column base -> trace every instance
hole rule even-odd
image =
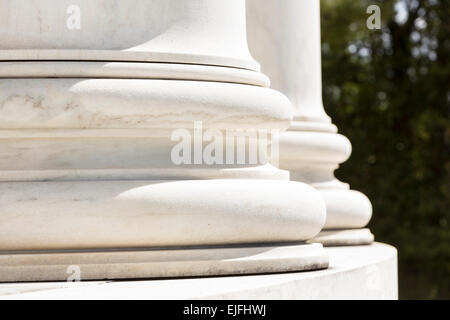
[[[328,257],[321,244],[268,244],[266,245],[215,247],[200,247],[161,249],[98,250],[74,251],[58,251],[11,253],[0,253],[0,282],[59,281],[65,281],[78,275],[80,280],[128,279],[203,276],[273,273],[323,269],[328,267]]]
[[[317,236],[307,242],[314,243],[320,243],[326,246],[341,246],[364,245],[372,244],[374,240],[374,236],[368,228],[364,228],[362,229],[354,229],[332,230],[324,230],[320,232]]]

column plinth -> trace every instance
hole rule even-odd
[[[173,161],[174,131],[184,129],[195,138],[195,122],[201,122],[203,130],[212,130],[221,134],[242,130],[268,130],[270,141],[272,132],[286,130],[292,118],[291,104],[284,95],[268,87],[269,82],[249,53],[246,41],[245,2],[238,0],[227,1],[187,0],[78,1],[82,19],[80,30],[67,30],[65,24],[66,3],[40,0],[19,8],[20,1],[3,1],[8,10],[8,24],[0,33],[0,198],[0,281],[27,281],[66,280],[69,266],[79,266],[82,279],[100,279],[189,276],[295,271],[327,268],[328,259],[321,245],[306,243],[318,234],[325,222],[325,204],[319,193],[307,184],[289,181],[289,173],[271,165],[268,154],[265,161],[238,163],[177,163]],[[196,146],[193,140],[189,144],[194,153]],[[17,35],[16,25],[22,28]]]
[[[372,207],[370,201],[364,194],[350,189],[349,185],[336,179],[334,173],[341,163],[345,162],[351,154],[351,142],[345,137],[337,133],[337,129],[324,109],[322,99],[320,31],[320,2],[291,0],[281,1],[263,1],[264,5],[256,0],[247,0],[247,9],[249,44],[253,57],[261,63],[262,71],[269,76],[273,88],[285,94],[294,106],[294,118],[288,130],[280,135],[280,168],[290,170],[291,180],[307,183],[318,190],[326,203],[327,217],[323,232],[313,240],[328,245],[370,244],[374,238],[368,229],[363,229],[368,223],[372,214]]]

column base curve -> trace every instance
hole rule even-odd
[[[325,205],[318,192],[308,185],[289,181],[237,179],[162,181],[96,181],[24,182],[0,183],[0,206],[1,210],[0,239],[0,251],[116,249],[135,248],[247,244],[302,242],[310,239],[319,233],[325,222]]]
[[[365,227],[370,221],[372,214],[372,206],[370,201],[363,193],[354,190],[340,189],[323,189],[317,188],[324,200],[327,208],[327,218],[324,229],[353,229]]]

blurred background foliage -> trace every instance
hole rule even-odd
[[[394,245],[399,251],[399,281],[400,299],[429,299],[450,298],[450,234],[449,230],[450,168],[449,154],[450,142],[449,103],[450,99],[449,78],[449,0],[322,0],[322,39],[324,104],[328,113],[343,134],[349,138],[353,145],[353,155],[336,173],[337,177],[366,194],[373,202],[374,214],[369,226],[379,241]],[[365,24],[370,14],[366,13],[367,6],[377,4],[381,9],[381,30],[369,30]]]

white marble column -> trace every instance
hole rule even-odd
[[[373,236],[368,229],[364,229],[371,217],[372,207],[367,197],[358,191],[350,190],[348,184],[338,181],[334,176],[334,172],[340,164],[346,161],[351,153],[351,144],[347,138],[337,133],[337,129],[324,109],[322,99],[321,71],[320,16],[320,2],[316,0],[247,0],[247,10],[249,45],[253,57],[261,63],[262,71],[270,77],[272,88],[281,91],[290,99],[294,108],[294,119],[288,131],[282,134],[280,140],[280,168],[290,170],[291,180],[305,182],[318,189],[326,202],[327,210],[327,217],[324,231],[314,240],[329,245],[367,244],[373,242]]]
[[[268,155],[259,161],[204,163],[202,153],[209,142],[198,142],[194,123],[201,123],[201,127],[226,145],[227,139],[217,136],[244,130],[286,130],[292,118],[292,107],[288,99],[279,92],[268,88],[268,80],[249,53],[246,38],[245,2],[240,0],[96,0],[59,1],[47,0],[0,0],[3,15],[7,16],[0,31],[0,281],[65,280],[72,269],[80,268],[81,279],[103,279],[255,273],[319,269],[327,267],[328,259],[321,244],[306,244],[322,230],[325,220],[325,204],[318,192],[306,184],[289,181],[289,173],[270,165]],[[181,164],[174,161],[173,152],[179,137],[173,133],[184,128],[194,138],[187,143],[194,155]]]

